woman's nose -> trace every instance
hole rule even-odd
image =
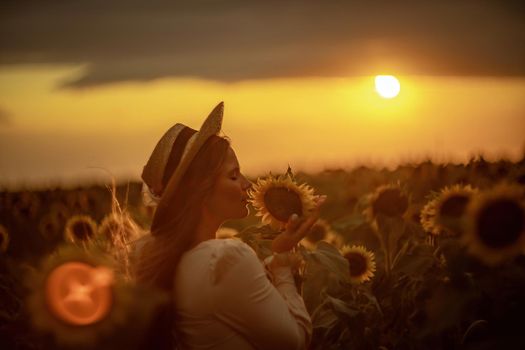
[[[247,191],[252,188],[253,184],[248,179],[244,178],[243,190]]]

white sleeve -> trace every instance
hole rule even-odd
[[[213,287],[213,304],[216,317],[241,335],[256,348],[261,349],[275,348],[280,349],[306,349],[311,339],[312,331],[311,320],[303,301],[296,289],[290,267],[280,267],[273,270],[275,287],[268,279],[263,266],[252,249],[243,242],[238,241],[224,246],[224,251],[215,263],[221,268],[216,269],[215,283]]]

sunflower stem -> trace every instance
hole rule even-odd
[[[388,230],[385,230],[385,235],[384,233],[385,241],[384,245],[385,255],[385,272],[387,277],[389,277],[391,272],[391,268],[390,245],[390,241],[389,237],[390,233]]]
[[[376,219],[377,229],[377,235],[379,236],[380,240],[384,253],[384,257],[385,275],[390,278],[391,271],[391,267],[390,236],[390,231],[389,226],[381,216]]]

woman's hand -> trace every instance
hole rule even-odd
[[[297,252],[291,253],[293,252],[284,252],[282,253],[276,254],[267,258],[272,260],[265,260],[265,264],[268,264],[269,268],[273,271],[273,269],[284,266],[290,267],[293,269],[297,269],[305,262],[301,254]]]
[[[297,215],[293,214],[290,218],[285,227],[285,230],[278,235],[272,242],[272,251],[278,253],[289,251],[299,243],[306,235],[315,222],[318,220],[320,207],[327,198],[323,195],[316,198],[316,205],[313,211],[306,217],[299,219]]]

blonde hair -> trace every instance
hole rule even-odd
[[[211,193],[230,144],[229,140],[225,137],[211,136],[199,151],[187,170],[168,207],[170,209],[162,213],[155,213],[151,228],[151,235],[144,244],[134,270],[137,282],[158,288],[171,293],[177,265],[182,255],[191,248],[194,238],[194,231],[198,225],[201,218],[201,211],[205,198]],[[169,166],[166,171],[173,172],[174,166]],[[165,182],[169,181],[169,176],[165,176]]]
[[[201,211],[206,197],[211,193],[231,142],[225,137],[211,136],[197,154],[184,175],[168,208],[164,213],[155,212],[149,236],[147,235],[139,252],[133,269],[136,282],[142,285],[155,288],[167,293],[169,301],[158,309],[155,317],[152,322],[142,343],[141,349],[173,349],[176,342],[173,331],[176,319],[173,296],[173,285],[178,264],[183,254],[190,249],[194,241],[194,234],[201,218]],[[173,148],[164,176],[164,188],[172,174],[181,155],[185,142],[177,145],[177,141]],[[193,132],[185,136],[189,138]]]

